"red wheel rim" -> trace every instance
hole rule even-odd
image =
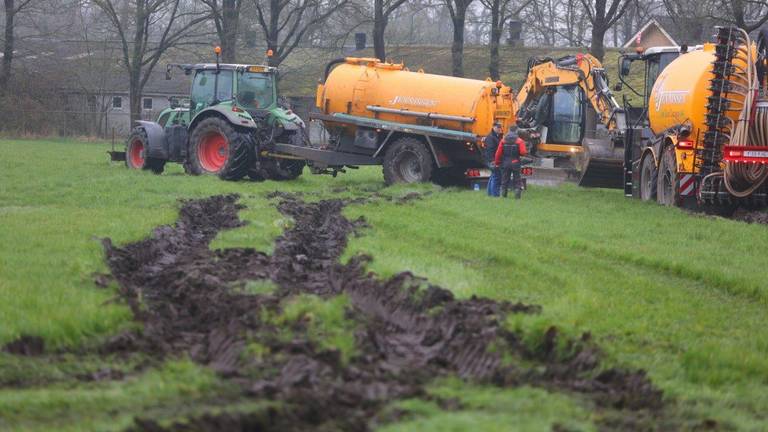
[[[204,170],[215,173],[221,170],[227,162],[228,154],[228,142],[225,136],[218,132],[212,132],[202,137],[198,150],[198,158],[201,166]]]
[[[129,157],[131,164],[133,168],[143,168],[145,160],[144,153],[144,145],[142,141],[137,139],[132,141],[130,146]]]

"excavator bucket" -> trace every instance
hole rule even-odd
[[[612,140],[608,139],[595,139],[585,138],[582,143],[583,151],[581,158],[580,168],[581,174],[578,184],[584,187],[611,188],[616,188],[620,189],[624,187],[623,175],[624,149],[620,147],[615,146]]]

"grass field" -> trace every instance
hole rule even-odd
[[[89,346],[131,325],[128,308],[112,301],[114,288],[98,289],[91,273],[106,271],[99,239],[110,236],[118,245],[146,237],[154,226],[175,221],[179,199],[237,192],[248,207],[239,214],[251,224],[219,235],[212,247],[250,246],[270,252],[272,241],[289,223],[264,195],[275,190],[306,193],[306,199],[341,196],[367,196],[376,191],[392,195],[431,191],[425,198],[402,206],[385,200],[346,208],[347,217],[365,216],[371,227],[350,242],[346,257],[362,251],[375,257],[370,269],[387,276],[407,269],[463,296],[477,295],[543,305],[541,315],[512,317],[508,325],[536,335],[553,324],[567,334],[590,332],[612,365],[645,369],[663,391],[671,411],[691,426],[712,418],[721,429],[760,431],[768,425],[768,281],[768,234],[767,227],[702,216],[625,199],[619,191],[532,187],[521,201],[488,199],[483,193],[424,185],[384,188],[379,168],[363,169],[335,178],[308,175],[289,183],[226,183],[210,177],[188,177],[176,166],[160,176],[130,171],[107,162],[106,145],[61,141],[0,141],[0,346],[24,334],[43,336],[49,350]],[[37,430],[119,430],[127,426],[134,415],[151,411],[180,415],[191,406],[205,407],[208,396],[228,393],[214,375],[182,357],[117,382],[83,383],[67,378],[78,371],[99,369],[98,363],[64,355],[56,365],[0,353],[0,429]],[[587,402],[574,395],[556,394],[537,388],[498,389],[442,379],[429,388],[431,393],[461,399],[462,410],[447,412],[424,400],[404,400],[396,404],[414,414],[398,423],[384,425],[382,430],[550,430],[555,423],[577,430],[592,430],[596,419]],[[262,403],[230,405],[228,409],[263,409]],[[18,380],[35,383],[20,390],[11,384]]]

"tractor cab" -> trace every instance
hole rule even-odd
[[[648,102],[652,88],[659,74],[674,60],[681,54],[693,49],[700,49],[700,46],[689,48],[685,46],[669,46],[667,47],[652,47],[641,52],[629,53],[623,53],[619,58],[619,82],[614,90],[621,91],[625,86],[636,96],[641,98],[642,104],[635,107],[625,93],[624,97],[624,104],[627,115],[628,124],[637,126],[648,125]],[[637,70],[633,75],[632,63],[641,60],[644,64],[642,79]]]
[[[277,103],[276,78],[276,69],[264,66],[203,64],[193,66],[195,75],[194,75],[190,98],[190,110],[193,116],[206,108],[217,105],[223,105],[236,107],[253,115],[274,109]]]
[[[702,46],[690,47],[685,46],[655,47],[638,52],[622,54],[619,58],[619,82],[614,90],[621,90],[626,86],[634,96],[634,100],[641,99],[641,104],[634,106],[626,93],[623,97],[625,109],[627,116],[627,129],[624,135],[624,186],[625,196],[638,196],[639,160],[644,148],[648,145],[653,135],[650,129],[648,114],[650,94],[659,75],[669,64],[682,54],[692,50],[702,49]],[[641,76],[639,71],[632,72],[632,62],[643,61],[644,67]]]

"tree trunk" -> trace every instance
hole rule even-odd
[[[465,23],[465,10],[457,11],[456,16],[452,18],[453,26],[453,39],[451,51],[452,53],[452,75],[458,77],[464,77],[463,60],[464,37]]]
[[[499,80],[500,76],[499,57],[499,48],[503,30],[502,24],[500,17],[500,0],[493,0],[491,11],[491,23],[490,46],[490,54],[489,71],[490,77],[494,80]]]
[[[239,22],[239,0],[222,0],[222,33],[220,37],[220,41],[222,50],[221,61],[224,63],[237,63],[237,38]]]
[[[384,10],[383,0],[375,0],[375,12],[373,33],[373,37],[375,57],[382,61],[386,61],[386,54],[385,39],[384,41],[386,27],[388,23],[388,17],[384,14]]]
[[[606,30],[602,25],[593,24],[590,53],[601,62],[603,61],[605,53],[604,45],[604,41]]]
[[[141,70],[138,68],[132,68],[129,72],[129,77],[130,87],[129,92],[130,126],[131,130],[135,125],[137,120],[141,120],[142,96],[143,90],[140,82],[141,80]]]
[[[2,63],[2,71],[0,74],[0,95],[6,95],[8,90],[11,73],[11,69],[14,52],[14,45],[15,41],[14,32],[15,5],[13,0],[4,0],[5,8],[5,40]]]

